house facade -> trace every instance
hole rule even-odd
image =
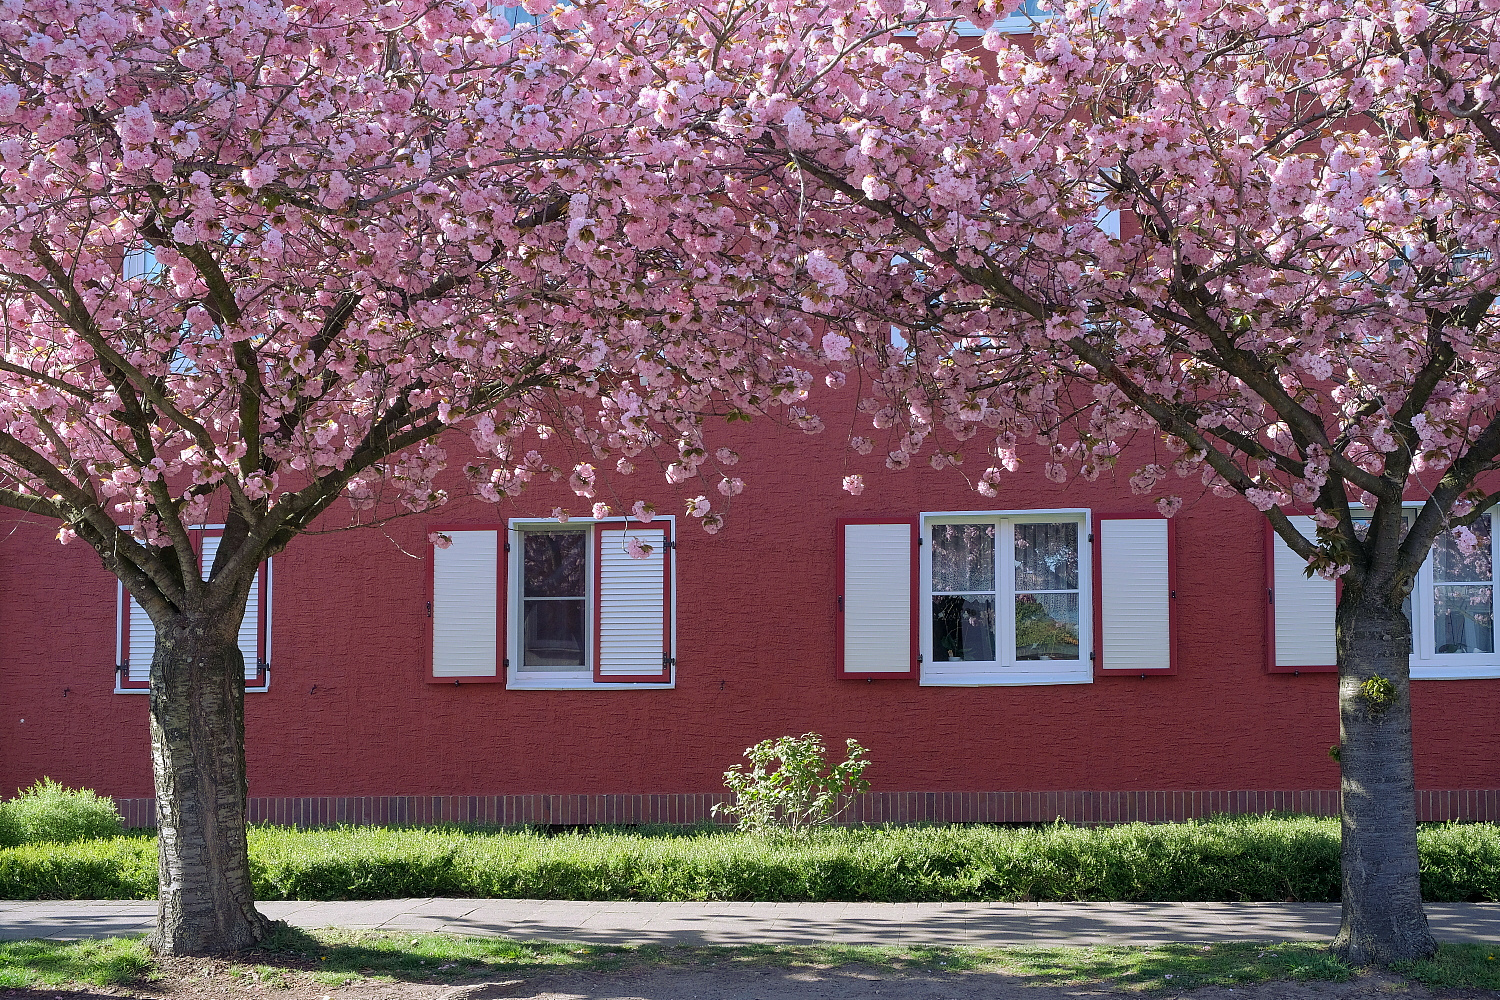
[[[722,774],[753,742],[816,730],[835,748],[851,736],[870,749],[872,789],[851,816],[866,821],[1119,821],[1273,809],[1335,813],[1339,772],[1328,750],[1338,739],[1332,624],[1335,584],[1311,579],[1245,501],[1217,498],[1190,479],[1163,486],[1186,500],[1170,521],[1128,488],[1129,452],[1116,475],[1054,484],[1029,462],[985,498],[955,469],[892,472],[845,449],[842,433],[814,435],[758,423],[735,428],[746,491],[728,504],[726,529],[710,536],[683,509],[683,493],[644,471],[617,483],[616,512],[644,493],[660,513],[651,520],[593,519],[564,483],[542,483],[501,506],[455,500],[437,512],[344,531],[350,514],[335,512],[263,568],[240,639],[247,661],[246,744],[253,819],[297,823],[443,820],[561,824],[698,821],[723,797]],[[54,540],[55,527],[8,514],[0,547],[0,796],[47,776],[116,797],[132,824],[152,821],[147,699],[150,629],[90,550]],[[1493,641],[1494,532],[1477,525],[1490,559],[1457,559],[1452,541],[1441,542],[1414,591],[1413,723],[1421,817],[1500,819],[1500,661]],[[858,498],[839,490],[840,478],[859,471],[869,486]],[[212,553],[212,526],[199,531],[199,547]]]

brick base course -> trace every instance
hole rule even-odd
[[[856,798],[841,820],[847,823],[1000,823],[1065,821],[1082,824],[1177,821],[1214,815],[1284,812],[1332,816],[1340,812],[1338,790],[1221,791],[872,792]],[[251,822],[293,826],[456,823],[564,825],[688,824],[713,820],[712,807],[729,799],[725,792],[714,793],[567,795],[373,796],[252,797],[249,802]],[[1423,790],[1417,792],[1417,813],[1421,821],[1500,821],[1500,790]],[[155,826],[154,798],[116,798],[127,828]]]

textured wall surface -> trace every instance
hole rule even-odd
[[[944,792],[1093,790],[1334,789],[1338,773],[1326,750],[1337,738],[1334,676],[1264,672],[1263,522],[1247,504],[1208,496],[1195,481],[1178,481],[1188,501],[1178,516],[1179,673],[1168,676],[1101,677],[1088,685],[926,689],[911,681],[845,681],[835,678],[836,518],[936,511],[1087,507],[1099,513],[1149,510],[1149,498],[1130,495],[1125,462],[1118,477],[1054,486],[1031,463],[986,501],[954,470],[886,473],[878,461],[842,451],[850,423],[831,419],[828,433],[815,437],[763,426],[740,430],[747,493],[735,499],[726,531],[708,537],[691,518],[680,518],[677,685],[674,690],[540,692],[424,683],[427,525],[547,513],[557,504],[584,515],[589,504],[558,484],[545,484],[497,511],[453,505],[433,517],[402,517],[382,527],[304,536],[275,561],[272,690],[247,695],[247,741],[251,796],[643,795],[716,792],[745,747],[768,736],[818,730],[836,745],[852,735],[871,749],[868,777],[877,791]],[[11,520],[0,534],[0,795],[45,775],[128,799],[151,794],[145,697],[113,694],[116,586],[82,542],[60,548],[47,525]],[[1414,684],[1418,787],[1430,789],[1500,789],[1500,680]],[[640,489],[664,511],[681,512],[683,499],[645,471],[616,485]],[[863,471],[870,485],[860,499],[838,491],[839,478]],[[964,471],[976,477],[984,463],[977,447]],[[349,515],[337,507],[323,526],[338,528]],[[597,498],[627,507],[634,494]]]

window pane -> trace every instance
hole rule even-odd
[[[932,590],[939,593],[995,591],[994,566],[995,524],[941,524],[932,526]]]
[[[1058,523],[1019,523],[1015,525],[1015,590],[1020,591],[1059,590],[1078,590],[1078,522],[1062,522]]]
[[[1489,586],[1438,586],[1434,588],[1436,653],[1494,653],[1493,588]]]
[[[1478,541],[1472,553],[1464,553],[1459,546],[1455,531],[1444,532],[1435,540],[1433,553],[1434,581],[1440,583],[1479,582],[1487,583],[1493,580],[1490,515],[1486,514],[1469,527]]]
[[[524,634],[523,667],[533,669],[577,668],[585,665],[585,603],[582,599],[570,600],[526,600],[524,610]]]
[[[1025,594],[1015,598],[1017,660],[1077,660],[1080,654],[1079,639],[1079,598],[1077,594]]]
[[[962,661],[995,661],[995,653],[995,599],[990,596],[946,596],[933,598],[933,659],[939,662]]]
[[[562,532],[524,532],[524,597],[584,597],[587,536],[581,531]]]

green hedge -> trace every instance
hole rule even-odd
[[[274,827],[255,828],[249,838],[258,898],[318,900],[434,896],[608,900],[860,900],[883,901],[1082,900],[1106,901],[1281,900],[1333,901],[1340,893],[1337,821],[1305,817],[1253,817],[1164,825],[1136,824],[1098,828],[908,827],[822,830],[807,838],[764,838],[711,830],[640,833],[599,831],[551,836],[542,833],[352,827],[303,831]],[[145,836],[64,845],[38,844],[0,851],[0,898],[151,898],[155,891],[155,841]],[[1418,834],[1424,861],[1424,895],[1428,900],[1500,901],[1500,826],[1428,825]]]

